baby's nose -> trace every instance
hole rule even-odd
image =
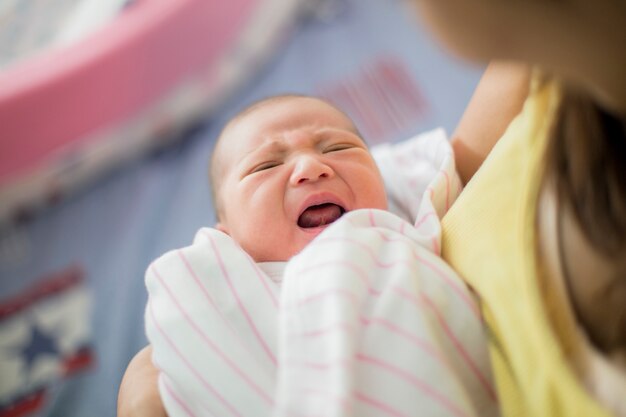
[[[333,169],[318,157],[310,155],[300,155],[295,163],[291,179],[292,184],[295,185],[302,184],[308,182],[314,182],[323,179],[331,178],[335,175]]]

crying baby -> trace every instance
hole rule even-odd
[[[236,242],[257,262],[286,261],[299,252],[328,226],[349,211],[366,208],[387,209],[387,199],[381,174],[368,148],[351,119],[336,107],[318,98],[294,95],[282,95],[268,98],[251,105],[239,113],[225,126],[216,143],[212,158],[210,173],[218,221],[216,228],[227,234]]]

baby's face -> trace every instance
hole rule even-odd
[[[330,224],[348,211],[363,208],[388,208],[383,182],[376,164],[352,123],[345,115],[322,101],[311,98],[298,97],[268,103],[244,116],[225,131],[219,149],[221,168],[219,195],[222,215],[218,228],[227,233],[256,261],[285,261],[300,251]]]

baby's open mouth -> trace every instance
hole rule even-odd
[[[305,228],[312,228],[324,226],[334,222],[338,219],[345,213],[345,209],[344,209],[338,205],[331,203],[325,203],[323,204],[311,206],[304,210],[298,219],[298,226]]]

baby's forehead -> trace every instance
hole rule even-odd
[[[323,100],[306,96],[280,96],[264,100],[250,106],[239,113],[227,124],[221,134],[215,149],[217,158],[223,163],[240,153],[257,146],[275,136],[280,137],[282,133],[292,130],[306,130],[312,132],[329,131],[334,129],[338,131],[347,131],[354,134],[363,140],[352,120],[342,111],[335,106]]]

